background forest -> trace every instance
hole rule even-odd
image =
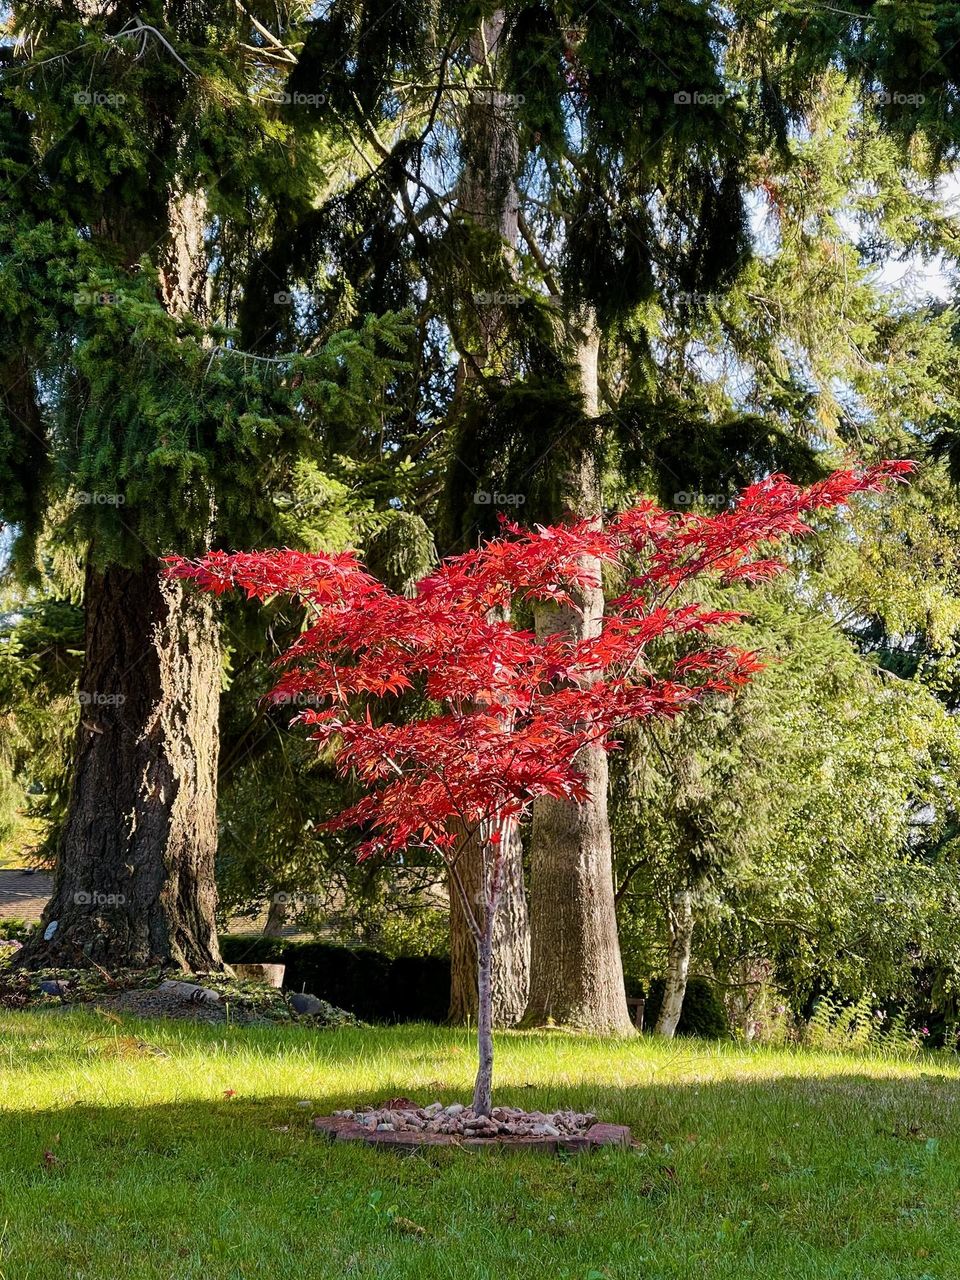
[[[524,525],[612,515],[646,495],[676,510],[725,511],[740,488],[777,471],[805,484],[850,463],[909,457],[919,464],[909,486],[823,517],[772,584],[717,589],[717,606],[748,611],[736,640],[768,663],[741,697],[717,698],[674,726],[629,730],[620,750],[589,764],[602,798],[577,812],[543,800],[516,853],[498,949],[500,1022],[624,1029],[624,994],[646,997],[649,1026],[775,1037],[827,999],[954,1047],[960,1030],[960,493],[957,167],[960,4],[786,2],[417,3],[53,3],[8,5],[0,62],[0,866],[57,867],[53,903],[26,950],[35,961],[215,968],[224,959],[285,957],[336,1003],[390,983],[391,1016],[471,1018],[477,1002],[468,935],[432,858],[357,863],[355,839],[320,827],[357,795],[291,721],[298,708],[261,702],[273,660],[307,624],[290,604],[200,599],[162,577],[162,556],[272,546],[335,552],[351,546],[390,588],[407,592],[439,559],[477,546],[505,516]],[[605,607],[598,590],[573,611],[516,606],[520,623],[586,635]],[[105,917],[76,902],[78,886],[126,897],[126,910]],[[293,937],[347,950],[292,948]],[[424,714],[411,695],[398,714]]]

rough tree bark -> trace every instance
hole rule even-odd
[[[38,931],[17,956],[21,967],[94,963],[113,969],[157,964],[198,972],[222,967],[215,926],[216,793],[220,659],[218,629],[210,602],[166,580],[158,558],[147,555],[138,567],[97,566],[95,548],[89,548],[84,598],[86,647],[80,683],[81,706],[70,801],[58,852],[53,895]],[[209,315],[206,209],[201,195],[171,190],[166,203],[149,210],[114,209],[94,222],[93,239],[108,243],[125,268],[138,271],[140,256],[158,245],[158,293],[171,315],[189,312],[203,323]]]
[[[510,261],[517,247],[519,205],[515,179],[520,149],[515,124],[495,95],[496,69],[505,17],[502,9],[485,19],[469,42],[473,63],[487,68],[486,89],[477,92],[464,111],[465,164],[458,186],[457,201],[458,211],[498,237],[502,251]],[[499,908],[493,925],[491,969],[492,977],[492,1019],[495,1026],[513,1026],[524,1013],[528,996],[530,952],[529,927],[520,835],[514,830],[504,846]],[[458,897],[450,884],[451,1022],[460,1023],[478,1019],[477,946]],[[468,382],[478,369],[495,369],[501,350],[505,325],[502,305],[478,305],[480,349],[472,361],[460,360],[459,381]],[[469,841],[459,858],[459,871],[464,888],[475,902],[481,887],[480,851],[476,841]]]
[[[199,971],[220,965],[214,922],[215,793],[220,652],[210,600],[165,579],[154,560],[137,569],[86,570],[85,653],[79,689],[80,713],[72,794],[56,867],[53,896],[45,912],[39,936],[27,949],[30,966],[81,966],[92,961],[108,969],[165,964]]]
[[[670,1038],[674,1036],[681,1015],[686,989],[692,949],[692,940],[695,924],[691,890],[683,890],[675,897],[669,918],[670,934],[663,999],[654,1030],[656,1034]]]
[[[601,1032],[632,1034],[635,1030],[628,1012],[616,921],[610,832],[607,809],[608,776],[607,759],[602,748],[584,748],[578,760],[591,795],[583,805],[546,798],[535,801],[531,853],[530,909],[531,931],[531,988],[524,1024],[538,1026],[549,1022]],[[544,604],[534,609],[538,636],[562,632],[578,640],[599,634],[605,605],[601,586],[571,592],[577,608]],[[600,513],[601,503],[596,451],[586,442],[557,463],[565,468],[564,484],[570,515],[583,516]],[[575,351],[573,369],[587,418],[597,416],[599,333],[591,315],[578,317],[570,328]],[[591,561],[585,567],[599,580],[600,564]]]

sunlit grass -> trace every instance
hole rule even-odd
[[[473,1040],[467,1032],[421,1027],[312,1033],[299,1029],[226,1029],[170,1023],[112,1023],[93,1014],[0,1014],[0,1278],[11,1280],[131,1275],[168,1280],[357,1276],[487,1278],[771,1277],[883,1277],[887,1280],[947,1280],[960,1273],[960,1072],[953,1059],[896,1060],[818,1055],[695,1042],[607,1041],[552,1035],[504,1035],[498,1047],[499,1100],[531,1107],[574,1106],[632,1126],[637,1149],[566,1158],[443,1151],[412,1157],[323,1142],[310,1131],[310,1114],[405,1093],[421,1100],[466,1098],[473,1071]]]

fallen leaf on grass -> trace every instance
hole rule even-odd
[[[390,1226],[404,1234],[410,1234],[418,1236],[424,1236],[427,1234],[426,1229],[422,1226],[405,1217],[397,1215],[390,1218]]]

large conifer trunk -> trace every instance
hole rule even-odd
[[[219,648],[211,601],[165,579],[156,560],[137,569],[87,570],[85,589],[86,649],[79,689],[80,711],[72,792],[56,868],[53,896],[42,921],[42,933],[25,949],[24,960],[32,966],[98,964],[108,969],[162,964],[196,971],[220,967],[215,927],[214,859],[216,848],[215,786],[218,746]]]
[[[522,864],[522,849],[519,834],[514,827],[506,836],[502,848],[503,864],[499,906],[494,920],[492,967],[493,1023],[499,1027],[510,1027],[517,1023],[525,1011],[529,984],[530,948],[529,922]],[[459,896],[451,885],[450,900],[451,990],[450,1019],[458,1023],[478,1020],[477,947],[467,923]],[[467,897],[476,904],[481,900],[481,859],[478,844],[471,840],[458,861],[457,870]]]
[[[515,122],[492,93],[485,98],[482,94],[465,109],[465,163],[458,187],[458,210],[496,236],[509,261],[515,251],[518,232],[518,200],[515,179],[520,153]],[[525,1010],[528,992],[530,955],[529,923],[519,834],[513,833],[505,849],[500,904],[494,925],[492,966],[493,1022],[498,1027],[515,1025]],[[478,1012],[477,948],[458,897],[450,885],[451,1022],[476,1021]],[[480,349],[472,366],[461,361],[461,380],[470,381],[477,366],[494,372],[503,355],[505,318],[502,305],[479,306]],[[469,46],[475,64],[490,67],[494,78],[506,15],[499,9],[481,23]],[[481,853],[477,841],[469,841],[459,858],[458,871],[469,896],[479,893]]]
[[[601,1032],[633,1032],[627,1006],[615,911],[611,841],[607,809],[608,771],[606,753],[599,747],[587,747],[581,752],[577,762],[586,780],[591,799],[581,804],[541,797],[534,805],[530,895],[531,949],[530,996],[524,1021],[531,1026],[549,1022]],[[597,633],[603,612],[602,590],[589,590],[578,593],[581,615],[568,607],[542,606],[535,611],[538,637],[558,631],[581,638]]]
[[[627,1007],[617,928],[612,868],[612,850],[607,808],[608,772],[606,753],[599,747],[587,747],[577,759],[591,796],[583,805],[546,798],[535,801],[531,855],[530,911],[531,929],[531,984],[525,1024],[538,1025],[550,1022],[596,1031],[630,1034],[634,1031]],[[596,447],[585,432],[582,440],[553,462],[563,474],[562,487],[570,516],[599,516],[601,501]],[[601,585],[571,592],[576,608],[546,604],[535,607],[537,635],[562,633],[579,640],[600,634],[605,604]],[[582,395],[586,418],[597,416],[599,335],[592,316],[583,316],[571,324],[573,379]],[[591,560],[585,567],[599,584],[600,564]]]

